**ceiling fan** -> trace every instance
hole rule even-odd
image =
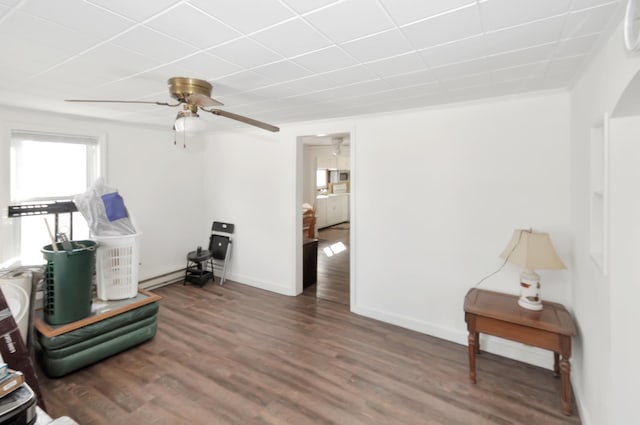
[[[168,80],[168,87],[171,96],[179,102],[174,104],[165,102],[149,101],[121,100],[92,100],[66,99],[67,102],[121,103],[148,104],[153,104],[163,106],[176,107],[182,105],[183,109],[177,114],[174,126],[174,130],[184,130],[184,125],[187,119],[199,118],[198,111],[208,112],[218,116],[225,117],[251,125],[273,132],[278,132],[279,128],[275,126],[247,117],[211,107],[224,105],[211,97],[212,85],[206,81],[200,79],[184,77],[173,77]]]

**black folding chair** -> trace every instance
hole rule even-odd
[[[184,285],[188,282],[197,284],[202,286],[209,280],[215,281],[215,276],[214,271],[218,271],[221,275],[220,282],[220,286],[225,282],[227,267],[231,256],[232,236],[234,229],[233,224],[214,221],[212,225],[208,250],[198,249],[187,254],[187,263],[185,274]]]

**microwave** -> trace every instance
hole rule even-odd
[[[350,181],[350,171],[348,170],[329,170],[329,182],[331,183],[335,183],[346,182]]]

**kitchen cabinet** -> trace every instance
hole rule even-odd
[[[317,160],[316,168],[321,169],[350,169],[350,146],[343,146],[340,155],[333,155],[331,147],[318,147],[312,151]]]
[[[316,202],[317,228],[327,227],[344,222],[349,221],[349,194],[336,194],[332,195],[318,196]]]

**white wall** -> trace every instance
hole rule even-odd
[[[636,406],[627,398],[636,396],[637,390],[630,385],[632,375],[638,376],[637,361],[629,360],[626,350],[631,343],[637,347],[633,323],[637,321],[628,302],[637,293],[638,273],[634,274],[628,248],[637,247],[637,232],[630,237],[623,234],[637,228],[637,215],[630,217],[636,207],[638,174],[637,134],[633,128],[611,121],[610,153],[610,219],[608,225],[611,232],[609,247],[610,273],[606,277],[589,257],[589,131],[606,113],[611,113],[625,87],[640,68],[640,55],[626,52],[622,40],[622,25],[619,25],[588,67],[573,89],[571,97],[571,128],[572,134],[571,151],[572,191],[573,257],[575,271],[573,277],[573,309],[580,333],[575,340],[575,352],[572,372],[574,391],[581,407],[581,414],[584,424],[623,424],[640,422]]]
[[[294,223],[297,216],[301,214],[301,205],[295,205],[296,137],[284,133],[273,134],[262,130],[209,135],[205,147],[205,169],[203,198],[204,202],[204,215],[209,220],[223,221],[235,224],[235,230],[229,278],[261,288],[284,294],[295,295],[295,249]]]
[[[303,191],[296,183],[296,172],[301,172],[302,154],[298,165],[295,161],[303,143],[296,136],[322,133],[345,132],[351,133],[352,183],[352,309],[358,313],[466,344],[466,333],[462,307],[465,292],[502,263],[498,257],[509,240],[514,228],[531,228],[550,232],[557,250],[569,266],[569,271],[542,272],[544,298],[566,303],[571,300],[570,286],[569,159],[568,93],[560,92],[382,115],[286,125],[278,135],[251,131],[213,136],[207,145],[208,160],[215,164],[205,183],[210,189],[205,213],[214,218],[226,219],[238,225],[232,272],[238,280],[286,294],[300,292],[300,275],[294,272],[298,255],[294,246],[300,244],[298,206]],[[551,368],[551,354],[508,342],[482,340],[484,348]],[[519,270],[509,265],[501,272],[482,286],[517,294]]]
[[[638,300],[640,300],[640,263],[638,259],[640,252],[640,226],[637,221],[640,216],[640,194],[637,186],[640,181],[640,120],[640,116],[612,120],[610,134],[610,161],[612,165],[610,176],[611,197],[610,214],[611,219],[610,224],[611,270],[609,282],[611,293],[611,389],[612,423],[640,423],[640,413],[637,408],[638,396],[637,384],[640,380],[640,371],[637,355],[640,351],[640,340],[636,337],[638,318]]]
[[[107,179],[109,184],[117,188],[122,195],[129,210],[142,233],[140,280],[184,268],[186,253],[197,245],[206,245],[210,223],[204,220],[201,207],[203,190],[201,153],[195,140],[188,149],[173,145],[173,132],[149,127],[117,124],[106,121],[92,120],[55,114],[0,107],[0,169],[1,207],[0,243],[6,243],[10,236],[9,229],[16,221],[7,217],[9,174],[8,163],[9,130],[14,127],[84,134],[106,134],[107,152]],[[51,164],[54,169],[63,164]]]
[[[482,102],[359,120],[357,126],[357,142],[355,146],[357,187],[356,224],[357,312],[465,344],[467,335],[462,312],[463,296],[476,282],[499,267],[502,261],[498,257],[510,239],[513,229],[532,227],[536,230],[549,232],[560,255],[571,270],[569,219],[569,169],[568,97],[566,93],[550,93],[509,99]],[[486,349],[547,367],[552,366],[552,356],[545,352],[483,337],[482,344]],[[543,277],[543,298],[566,303],[570,300],[569,271],[540,272]],[[520,270],[508,264],[503,271],[485,282],[482,287],[517,294]]]

